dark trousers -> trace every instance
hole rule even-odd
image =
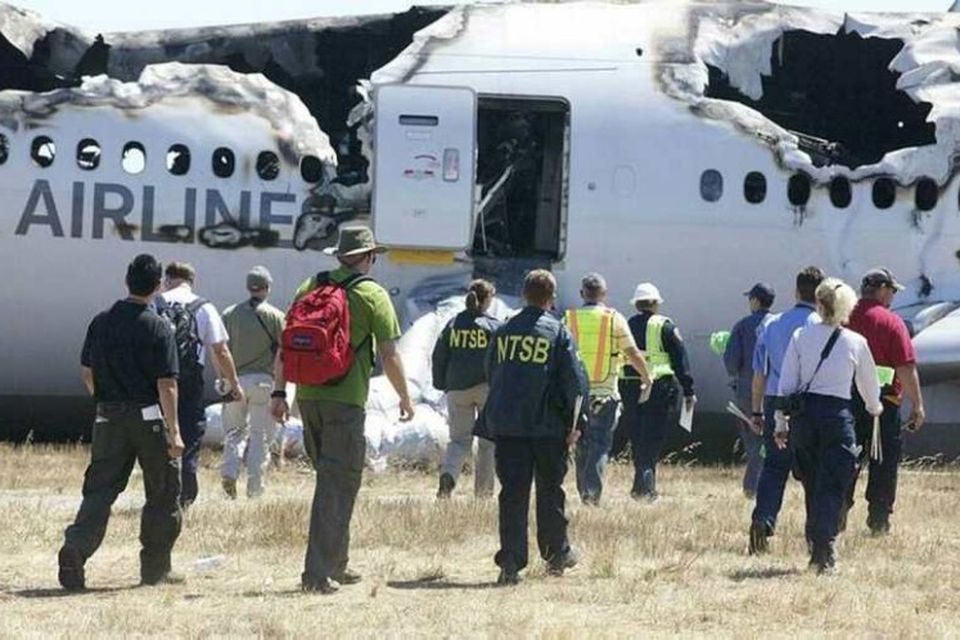
[[[620,386],[623,400],[623,411],[632,449],[635,474],[631,493],[647,497],[656,497],[656,466],[660,458],[668,432],[668,416],[670,408],[676,401],[676,387],[673,377],[664,377],[655,381],[649,399],[643,404],[637,404],[640,392],[639,381],[627,380]]]
[[[814,558],[832,553],[833,545],[837,535],[841,511],[854,476],[858,451],[850,400],[815,394],[806,394],[803,414],[796,419],[792,428],[798,469],[804,489],[806,509],[806,538],[813,548]]]
[[[204,385],[202,368],[198,371],[181,372],[178,382],[178,415],[182,439],[184,443],[184,451],[182,456],[181,505],[189,506],[196,500],[199,490],[197,476],[200,450],[206,426],[203,402]]]
[[[577,488],[582,500],[587,503],[598,503],[602,493],[605,470],[611,445],[611,440],[620,402],[615,398],[589,398],[590,406],[588,410],[588,423],[576,446],[576,480]]]
[[[862,400],[858,395],[854,394],[853,407],[857,444],[862,447],[859,460],[847,498],[847,508],[852,507],[858,476],[864,466],[869,466],[869,474],[866,492],[869,519],[878,523],[885,522],[893,511],[897,490],[899,465],[902,453],[902,446],[899,405],[883,399],[883,412],[880,417],[882,462],[869,457],[873,428],[873,418],[866,410]]]
[[[140,462],[146,499],[141,515],[140,542],[141,575],[146,580],[155,579],[170,571],[170,554],[181,528],[179,459],[169,458],[167,437],[162,421],[143,421],[139,405],[122,406],[112,402],[109,407],[101,405],[92,433],[91,460],[85,474],[82,502],[74,523],[65,530],[65,545],[76,548],[84,559],[91,557],[101,544],[107,527],[112,505],[126,486],[135,462]]]
[[[305,584],[331,577],[336,578],[347,570],[351,519],[361,482],[366,450],[364,433],[365,411],[362,407],[329,401],[309,400],[297,400],[304,424],[304,445],[316,472],[316,482],[311,511],[309,534],[302,579]]]
[[[764,399],[763,463],[757,488],[756,503],[751,520],[756,523],[763,523],[766,527],[768,534],[772,535],[775,529],[778,516],[782,506],[786,484],[794,465],[794,455],[792,446],[782,449],[777,448],[774,438],[774,415],[777,404],[777,398],[767,395]]]
[[[528,514],[532,481],[536,482],[537,541],[541,557],[548,562],[559,562],[570,550],[567,534],[567,519],[565,513],[565,494],[562,486],[567,466],[567,447],[562,439],[499,438],[496,443],[495,458],[497,475],[501,485],[499,497],[499,530],[501,547],[495,557],[496,564],[502,568],[519,571],[528,564]]]

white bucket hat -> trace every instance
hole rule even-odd
[[[631,303],[635,303],[639,301],[650,301],[658,303],[662,303],[663,299],[657,287],[652,283],[647,282],[637,285],[635,292],[631,300]]]

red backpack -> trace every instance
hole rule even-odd
[[[352,286],[372,279],[357,273],[342,282],[338,283],[330,279],[328,271],[317,274],[315,288],[294,302],[286,315],[286,326],[282,334],[282,360],[285,379],[296,384],[314,385],[335,384],[348,374],[355,360],[355,352],[350,343],[350,312],[347,293]]]

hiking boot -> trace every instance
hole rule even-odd
[[[341,586],[353,585],[362,582],[362,577],[360,574],[353,572],[348,569],[341,574],[332,577]]]
[[[84,560],[78,549],[72,546],[66,545],[60,549],[58,556],[58,580],[61,586],[66,590],[70,592],[76,592],[83,591],[85,586]]]
[[[441,473],[439,480],[439,486],[437,494],[437,499],[449,499],[456,484],[456,482],[452,475],[448,473]]]
[[[574,568],[580,562],[580,554],[576,549],[571,548],[554,561],[549,562],[547,573],[552,576],[558,577],[562,576],[565,570]]]
[[[497,586],[514,586],[520,584],[520,577],[517,570],[510,568],[502,568],[496,582]]]
[[[868,516],[867,525],[872,536],[877,537],[888,535],[890,531],[890,526],[889,517],[886,515],[876,515],[872,514]]]
[[[340,588],[340,584],[336,581],[328,577],[317,580],[302,578],[301,583],[301,591],[308,593],[319,593],[323,595],[331,595],[337,593]]]
[[[768,539],[769,533],[766,524],[761,522],[753,522],[750,527],[749,532],[749,544],[748,551],[749,555],[757,555],[766,553],[768,550]]]
[[[141,586],[155,586],[182,585],[186,583],[186,578],[184,575],[170,571],[165,572],[157,575],[142,575],[141,580]]]
[[[235,478],[222,477],[222,487],[225,493],[229,499],[234,500],[237,498],[237,482]]]

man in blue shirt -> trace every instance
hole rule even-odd
[[[815,310],[815,290],[826,276],[819,267],[811,266],[798,273],[796,280],[796,305],[770,320],[758,336],[753,358],[752,411],[754,433],[763,434],[764,461],[757,489],[757,498],[749,534],[749,553],[754,554],[766,552],[768,537],[773,535],[777,519],[782,503],[786,482],[793,466],[794,459],[791,447],[779,448],[774,441],[774,413],[777,408],[780,371],[790,341],[797,329],[821,321]]]
[[[769,284],[757,283],[749,291],[745,292],[751,313],[737,322],[732,329],[729,341],[723,355],[724,364],[732,380],[737,404],[743,412],[749,415],[752,409],[753,356],[758,334],[771,314],[770,309],[775,299],[774,289]],[[761,455],[762,437],[741,420],[737,420],[739,437],[743,445],[746,459],[746,466],[742,485],[744,494],[749,498],[755,497],[763,462]]]

